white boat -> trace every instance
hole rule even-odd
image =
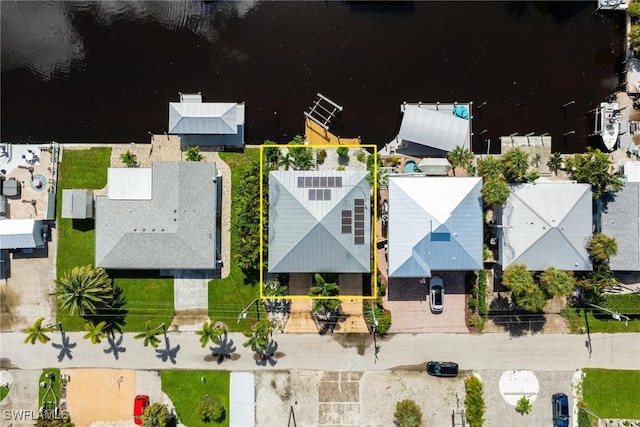
[[[600,135],[605,146],[610,152],[616,149],[619,134],[621,114],[617,102],[602,102],[596,115],[596,132]]]

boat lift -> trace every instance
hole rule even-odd
[[[328,98],[317,92],[317,95],[313,105],[309,111],[303,113],[306,117],[323,128],[327,132],[329,129],[329,123],[337,113],[342,112],[343,107],[337,104]]]

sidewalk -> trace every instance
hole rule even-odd
[[[377,340],[379,351],[377,361],[374,355],[372,337],[366,334],[337,334],[333,335],[299,334],[274,334],[273,338],[277,345],[276,355],[271,363],[257,364],[252,351],[242,346],[246,339],[241,333],[230,333],[229,337],[236,349],[236,359],[218,365],[208,350],[200,347],[197,335],[193,332],[169,333],[167,337],[170,349],[165,348],[164,338],[157,349],[143,347],[141,340],[135,340],[133,332],[125,334],[120,346],[119,359],[114,359],[113,352],[104,352],[110,345],[106,342],[92,346],[89,341],[82,339],[83,332],[65,333],[72,359],[64,357],[59,362],[61,333],[51,333],[51,343],[33,346],[23,343],[24,333],[14,332],[0,334],[0,369],[39,369],[45,367],[73,368],[114,367],[121,369],[220,369],[238,371],[274,369],[304,369],[334,371],[369,371],[394,369],[415,365],[421,365],[430,360],[451,360],[457,362],[463,370],[508,369],[529,369],[545,371],[568,370],[591,367],[640,370],[640,334],[591,334],[592,355],[586,347],[587,335],[551,334],[535,334],[514,338],[505,333],[477,335],[459,334],[400,334]]]

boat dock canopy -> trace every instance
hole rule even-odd
[[[469,111],[470,104],[443,104],[439,103],[431,104],[420,103],[416,104],[410,104],[404,103],[401,108],[404,113],[398,137],[399,143],[398,152],[409,151],[411,144],[422,147],[412,147],[414,149],[427,148],[426,152],[434,152],[443,155],[452,150],[457,146],[469,148],[471,141],[471,125]]]
[[[309,111],[303,113],[306,117],[319,125],[325,130],[329,130],[329,124],[335,115],[343,110],[343,107],[337,104],[328,98],[319,93],[318,92],[312,106]]]

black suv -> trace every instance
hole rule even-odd
[[[458,374],[458,364],[451,362],[436,362],[432,361],[427,363],[426,369],[428,374],[433,376],[442,377],[456,377]]]

